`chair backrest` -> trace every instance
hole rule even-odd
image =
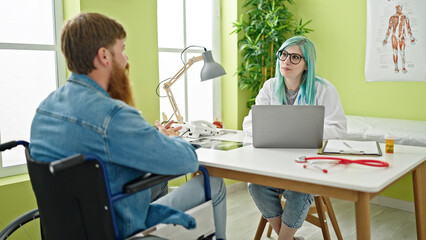
[[[74,156],[74,158],[83,158],[82,163],[75,166],[69,167],[65,170],[52,174],[49,169],[50,163],[35,161],[27,151],[27,164],[32,186],[36,197],[40,215],[44,239],[50,240],[65,239],[77,239],[81,240],[88,239],[112,239],[116,238],[116,233],[111,204],[108,187],[105,178],[102,164],[95,160],[91,161],[85,161],[84,156],[80,155]]]

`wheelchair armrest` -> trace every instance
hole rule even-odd
[[[53,175],[67,169],[71,167],[76,166],[85,162],[86,161],[85,156],[81,154],[77,154],[70,157],[59,160],[54,161],[49,163],[49,169],[52,174]]]
[[[133,193],[150,188],[162,182],[168,181],[181,176],[183,175],[160,175],[147,173],[143,176],[135,179],[125,184],[123,188],[123,192],[127,194]]]

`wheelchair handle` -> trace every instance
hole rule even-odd
[[[4,143],[0,145],[0,152],[4,152],[3,151],[11,149],[19,145],[22,145],[26,147],[30,144],[29,143],[25,141],[10,141],[5,143]]]
[[[52,174],[53,175],[67,169],[81,164],[85,162],[86,160],[84,156],[85,155],[79,154],[70,157],[55,161],[49,163],[49,169]]]

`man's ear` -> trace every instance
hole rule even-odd
[[[110,58],[111,54],[109,52],[107,48],[101,47],[100,49],[99,47],[96,57],[97,59],[101,65],[106,67],[110,65]]]

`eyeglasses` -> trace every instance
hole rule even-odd
[[[304,57],[302,55],[295,53],[291,53],[291,54],[284,50],[277,52],[277,58],[282,61],[285,61],[289,55],[290,57],[290,62],[293,64],[299,64]]]

